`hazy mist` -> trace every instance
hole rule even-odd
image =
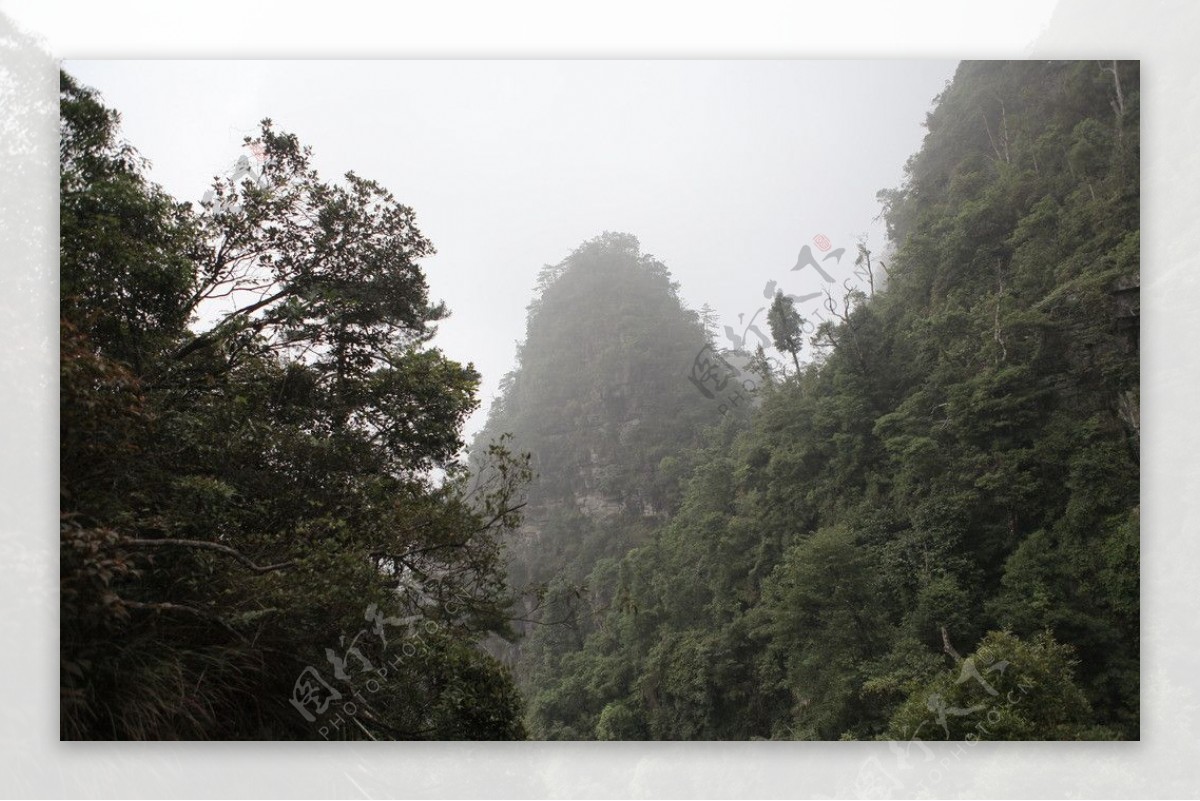
[[[956,69],[953,61],[154,61],[67,61],[63,67],[121,112],[123,133],[153,165],[149,176],[180,200],[199,201],[214,176],[229,171],[265,116],[312,147],[325,181],[351,171],[380,182],[416,211],[418,224],[439,251],[424,263],[433,298],[445,300],[452,313],[433,342],[456,360],[473,362],[482,375],[481,404],[464,433],[468,441],[478,428],[524,333],[525,310],[540,267],[561,261],[580,243],[605,231],[629,232],[670,268],[689,306],[708,304],[731,326],[763,305],[762,286],[772,279],[786,292],[804,295],[819,291],[823,281],[814,270],[791,272],[800,248],[822,233],[848,256],[824,266],[838,281],[851,275],[855,239],[865,234],[878,252],[885,243],[875,192],[901,182],[903,163],[921,144],[926,111]]]

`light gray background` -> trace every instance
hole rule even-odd
[[[232,3],[0,3],[0,60],[0,221],[1,408],[5,426],[0,465],[0,641],[6,645],[0,675],[0,792],[14,796],[169,797],[473,796],[658,797],[796,796],[1193,797],[1200,795],[1197,699],[1200,538],[1196,537],[1199,438],[1191,403],[1196,393],[1197,224],[1197,63],[1189,49],[1200,15],[1191,3],[1037,2],[995,4],[859,2],[807,8],[783,2],[717,3],[496,3],[479,0],[393,9],[381,19],[360,3],[292,4],[269,11]],[[141,744],[59,743],[57,739],[56,431],[57,253],[56,58],[233,57],[367,57],[805,58],[1117,57],[1142,59],[1143,176],[1143,730],[1140,744],[936,744],[932,760],[915,748],[904,765],[886,743],[519,744]],[[594,231],[544,245],[555,252],[509,254],[531,271]],[[350,167],[375,178],[362,160],[338,155],[327,176]],[[11,32],[11,21],[44,37],[39,45]],[[692,255],[657,253],[675,268]]]

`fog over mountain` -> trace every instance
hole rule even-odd
[[[468,421],[468,436],[479,430],[523,334],[525,307],[542,265],[558,262],[580,242],[606,231],[628,231],[671,268],[689,307],[710,304],[722,321],[739,332],[761,306],[768,281],[799,297],[820,291],[826,280],[814,270],[792,271],[801,249],[820,234],[850,252],[864,234],[881,253],[886,242],[875,192],[900,184],[904,162],[920,145],[926,113],[955,70],[954,61],[488,61],[290,62],[84,61],[71,61],[65,67],[122,113],[122,131],[152,163],[148,176],[181,200],[199,201],[215,175],[226,175],[247,152],[241,140],[266,116],[314,148],[318,168],[331,177],[352,169],[381,183],[415,211],[438,252],[423,261],[434,297],[445,301],[453,315],[439,326],[438,346],[481,370],[483,407]],[[825,264],[827,274],[839,282],[851,276],[851,259]]]

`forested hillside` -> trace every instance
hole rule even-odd
[[[531,736],[542,738],[656,739],[839,738],[1125,739],[1139,735],[1139,426],[1137,293],[1139,269],[1139,79],[1137,63],[1089,62],[964,62],[928,117],[925,144],[909,161],[903,186],[880,193],[894,251],[871,291],[835,299],[842,315],[796,344],[786,306],[771,314],[776,343],[798,345],[803,359],[763,384],[755,405],[721,416],[688,377],[708,335],[702,320],[682,307],[663,265],[640,253],[633,237],[605,234],[543,274],[519,358],[476,448],[510,432],[514,449],[531,453],[535,472],[523,528],[507,536],[510,574],[526,634],[513,648],[492,647],[514,665]]]
[[[719,416],[713,407],[680,373],[707,343],[702,319],[683,307],[666,266],[642,251],[635,236],[608,233],[582,245],[560,264],[543,268],[529,313],[526,340],[519,350],[517,369],[505,377],[484,429],[476,438],[479,449],[508,435],[508,447],[532,455],[531,468],[539,477],[530,485],[521,528],[507,543],[510,586],[517,593],[521,638],[509,644],[493,639],[492,650],[519,664],[527,692],[535,692],[539,680],[529,672],[545,648],[575,650],[582,646],[582,626],[609,603],[617,562],[633,548],[645,544],[679,504],[685,452],[701,443],[701,432]]]
[[[326,182],[298,138],[265,120],[239,163],[197,204],[181,203],[148,179],[147,165],[120,134],[118,114],[65,73],[61,85],[61,734],[64,739],[1133,739],[1139,737],[1139,70],[1137,62],[1080,62],[964,62],[932,107],[922,148],[909,160],[903,185],[878,193],[890,239],[886,257],[859,251],[870,278],[862,290],[835,289],[824,322],[804,321],[781,292],[766,317],[774,350],[720,352],[711,313],[687,309],[670,271],[630,234],[605,232],[541,271],[515,364],[464,460],[463,424],[477,405],[478,373],[433,346],[446,307],[432,298],[421,261],[434,252],[410,209],[378,183],[352,173]]]

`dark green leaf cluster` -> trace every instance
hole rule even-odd
[[[477,373],[427,345],[443,307],[431,304],[418,260],[432,251],[409,210],[377,184],[350,174],[342,185],[322,182],[296,138],[265,123],[252,144],[263,163],[219,179],[199,209],[175,201],[145,179],[137,154],[118,139],[117,118],[91,91],[62,75],[61,614],[62,735],[71,739],[513,738],[523,736],[516,690],[506,671],[478,647],[485,635],[509,632],[499,533],[515,525],[528,466],[499,445],[487,457],[492,473],[472,485],[457,459],[461,424],[476,405]]]

